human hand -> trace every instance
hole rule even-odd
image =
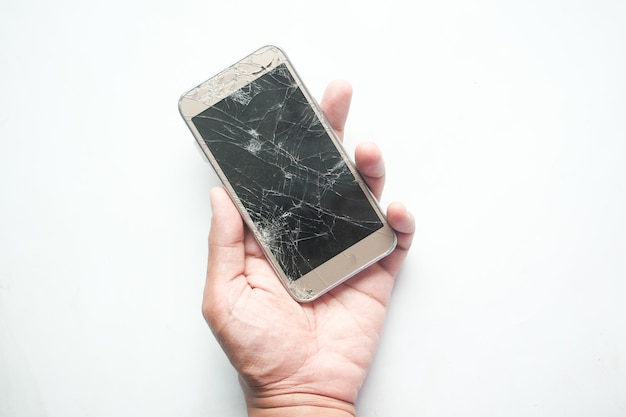
[[[388,221],[398,234],[398,245],[391,254],[311,303],[301,304],[293,300],[283,286],[224,189],[218,186],[210,192],[213,214],[209,239],[209,254],[207,276],[203,302],[203,313],[215,336],[239,374],[250,416],[355,416],[354,404],[375,353],[395,278],[405,258],[413,238],[415,220],[401,203],[392,203],[387,210]],[[342,137],[353,91],[348,83],[337,81],[328,86],[321,104],[324,113],[338,135]],[[374,144],[361,144],[355,150],[355,164],[377,199],[381,197],[385,179],[384,164],[379,150]]]

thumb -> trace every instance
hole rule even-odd
[[[221,187],[212,188],[210,195],[211,199],[212,213],[211,227],[209,235],[209,248],[207,274],[203,303],[203,313],[209,324],[214,324],[218,314],[228,310],[228,308],[222,308],[221,303],[227,302],[230,298],[229,293],[233,288],[232,283],[238,278],[243,278],[245,256],[244,247],[244,228],[242,219],[237,209],[225,190]],[[240,280],[245,284],[245,280]]]

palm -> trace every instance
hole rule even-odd
[[[376,347],[385,312],[385,307],[394,279],[381,267],[376,265],[312,303],[300,304],[294,301],[283,288],[271,267],[263,257],[257,242],[246,236],[245,245],[245,272],[230,282],[231,293],[238,294],[227,311],[221,310],[222,319],[212,324],[213,330],[238,370],[249,387],[265,392],[284,392],[288,390],[323,395],[353,403],[362,384]]]

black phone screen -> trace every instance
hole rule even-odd
[[[258,232],[258,238],[273,254],[290,280],[296,280],[380,228],[383,224],[309,103],[286,66],[282,64],[194,117],[192,121],[246,210],[249,214]]]

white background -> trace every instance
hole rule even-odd
[[[387,158],[388,184],[383,201],[404,200],[419,221],[413,250],[397,282],[378,353],[357,405],[360,416],[625,416],[626,410],[626,3],[622,1],[504,1],[488,0],[421,2],[380,1],[153,1],[4,0],[0,5],[0,417],[51,416],[243,416],[245,411],[235,374],[200,315],[210,211],[208,192],[218,179],[195,151],[192,137],[177,111],[178,95],[261,46],[272,42],[284,48],[312,93],[319,98],[328,80],[347,78],[356,89],[346,138],[349,150],[363,140],[376,140]]]

